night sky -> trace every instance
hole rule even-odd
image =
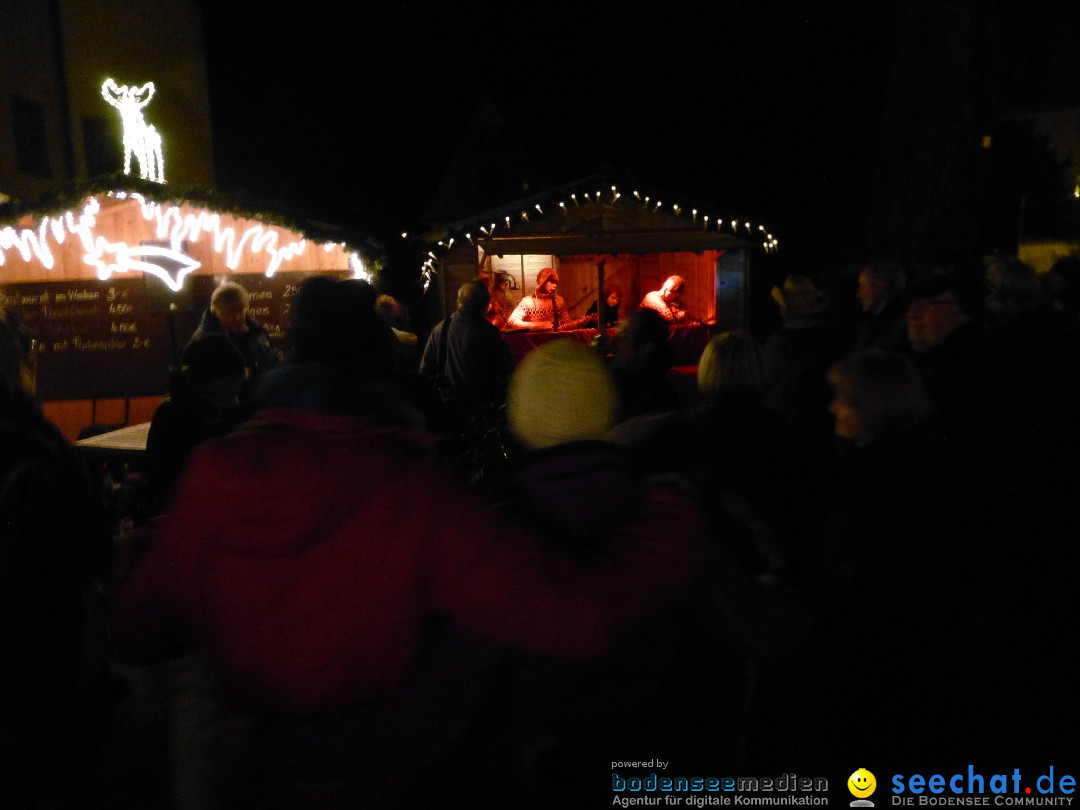
[[[377,15],[322,0],[310,0],[284,13],[247,3],[203,4],[218,183],[223,190],[241,190],[299,208],[312,218],[341,225],[384,239],[417,226],[480,104],[490,103],[506,125],[504,139],[522,154],[521,184],[504,202],[610,167],[622,175],[773,224],[779,238],[817,238],[862,206],[862,191],[880,130],[880,100],[890,35],[876,4],[774,2],[693,4],[689,10],[658,4],[619,6],[617,12],[585,3],[563,8],[540,3],[424,8],[414,4],[379,4]]]

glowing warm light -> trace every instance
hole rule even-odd
[[[164,173],[161,136],[153,126],[145,121],[143,111],[155,93],[155,85],[150,81],[140,87],[118,86],[112,78],[107,78],[101,88],[102,97],[120,112],[123,127],[124,173],[131,175],[131,162],[133,155],[138,162],[140,176],[144,179],[164,184]]]
[[[181,252],[155,245],[143,245],[129,246],[123,243],[110,243],[100,236],[95,239],[94,249],[84,256],[84,261],[94,268],[99,279],[106,280],[114,273],[140,271],[157,277],[173,291],[181,291],[185,277],[202,264]],[[179,264],[175,277],[156,263],[142,260],[144,257],[160,257]],[[106,261],[106,255],[111,255],[112,261]]]
[[[359,254],[354,252],[349,257],[349,265],[353,272],[353,278],[371,282],[372,278],[371,274],[364,268],[363,263]]]
[[[593,191],[567,194],[575,207],[583,205],[580,195],[588,203],[604,204],[603,191],[597,190],[594,195]],[[659,200],[653,201],[650,195],[642,196],[640,190],[635,189],[629,193],[655,215],[663,209],[663,203]],[[733,233],[737,235],[741,224],[746,229],[748,234],[754,235],[752,222],[732,218],[729,222]],[[756,229],[768,239],[764,244],[768,253],[775,251],[778,243],[767,231],[765,225],[758,225]],[[691,208],[692,223],[696,224],[700,214],[704,230],[709,231],[711,216],[702,214],[698,208]],[[614,183],[610,188],[612,195],[609,204],[616,204],[623,197]],[[549,204],[561,208],[564,215],[568,213],[568,202],[551,200]],[[486,236],[495,237],[496,225],[492,223],[489,230],[481,225],[480,229]],[[673,203],[672,208],[675,215],[681,217],[685,212],[681,204]],[[524,209],[520,214],[522,220],[527,223],[531,223],[530,212]],[[717,217],[715,221],[716,231],[720,232],[725,222],[723,218]],[[543,216],[544,212],[540,204],[534,204],[534,208]],[[505,222],[510,227],[512,217],[507,216]],[[1076,185],[1078,198],[1080,198],[1080,183]],[[466,237],[473,244],[472,237],[466,233]]]
[[[4,263],[6,250],[16,249],[26,263],[36,258],[47,271],[56,265],[49,237],[58,245],[63,245],[69,236],[75,236],[81,243],[84,261],[93,268],[98,278],[104,280],[116,273],[139,271],[156,276],[172,290],[180,291],[186,276],[202,265],[187,254],[184,246],[208,235],[215,252],[224,256],[225,266],[235,271],[245,254],[264,253],[268,257],[264,271],[267,277],[273,276],[282,263],[304,252],[308,240],[302,238],[279,244],[281,237],[278,231],[257,223],[243,230],[223,225],[220,215],[203,210],[185,215],[178,206],[147,201],[141,195],[132,194],[144,219],[154,224],[155,239],[168,245],[132,244],[111,241],[97,232],[97,219],[102,207],[95,197],[88,197],[80,214],[66,212],[60,216],[43,218],[35,229],[7,227],[0,230],[0,266]],[[371,277],[363,269],[358,255],[354,253],[349,261],[358,277]],[[176,266],[174,276],[152,260],[158,258]],[[333,243],[324,243],[323,248],[328,251],[337,246]],[[116,194],[121,200],[130,195]]]

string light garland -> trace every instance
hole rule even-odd
[[[725,218],[713,217],[694,206],[688,211],[679,203],[672,203],[669,210],[677,217],[688,216],[691,223],[705,232],[720,232],[725,223]],[[574,207],[624,205],[630,202],[621,202],[624,198],[616,185],[611,185],[611,200],[605,199],[601,191],[581,193],[582,201],[577,191],[566,194]],[[629,193],[633,200],[642,205],[652,214],[660,214],[663,206],[662,201],[652,199],[651,195],[643,195],[640,190],[634,189]],[[760,242],[766,253],[776,252],[780,244],[764,224],[757,224],[757,232],[764,236],[764,241]],[[754,235],[754,225],[749,221],[733,217],[728,221],[733,235],[739,235],[740,223],[749,235]],[[428,289],[434,272],[436,259],[429,257],[424,262],[422,273],[424,280],[424,290]],[[563,215],[570,216],[567,200],[556,200],[548,203],[560,210]],[[491,222],[490,229],[482,225],[478,228],[485,236],[494,237],[496,224]],[[523,209],[519,211],[520,222],[532,225],[528,209]],[[512,229],[513,215],[513,211],[504,215],[507,229]],[[463,234],[472,246],[476,244],[470,231]],[[543,209],[540,203],[529,204],[543,216]]]
[[[245,255],[264,254],[267,258],[264,273],[269,278],[286,262],[304,252],[310,239],[282,240],[279,231],[259,223],[242,230],[223,224],[221,215],[204,209],[186,214],[179,206],[151,201],[140,194],[118,191],[108,195],[118,199],[130,199],[136,202],[143,219],[154,224],[154,238],[169,245],[134,244],[110,240],[97,228],[101,205],[96,196],[87,197],[79,214],[69,210],[58,216],[42,218],[36,228],[0,228],[0,265],[5,264],[7,251],[16,249],[25,263],[35,259],[48,271],[56,265],[51,243],[62,246],[69,237],[77,237],[83,250],[83,261],[92,268],[101,281],[114,275],[135,271],[152,274],[177,293],[182,289],[185,277],[199,268],[202,264],[188,255],[184,246],[208,236],[214,251],[223,256],[226,267],[234,272]],[[358,252],[352,252],[347,258],[355,278],[371,280]],[[164,260],[176,268],[171,274],[152,259]],[[326,252],[344,246],[333,241],[322,244]]]

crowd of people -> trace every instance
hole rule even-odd
[[[1068,258],[1041,277],[1015,260],[944,265],[910,279],[898,261],[867,261],[853,270],[850,288],[821,289],[808,275],[790,275],[773,289],[778,327],[765,337],[715,329],[697,365],[698,400],[688,406],[672,388],[668,329],[687,318],[679,276],[624,314],[621,289],[605,289],[603,322],[618,325],[612,342],[547,341],[514,364],[495,320],[558,332],[572,323],[549,267],[510,315],[500,290],[478,278],[459,288],[456,311],[419,340],[399,307],[366,282],[315,277],[302,284],[287,327],[288,353],[275,356],[236,284],[218,289],[152,423],[146,459],[150,498],[133,531],[110,535],[71,449],[41,415],[26,377],[26,340],[10,317],[0,323],[5,631],[2,774],[4,795],[70,797],[92,774],[95,731],[108,724],[110,661],[156,673],[168,698],[170,801],[174,807],[430,807],[454,793],[473,806],[553,807],[606,787],[607,760],[661,755],[682,773],[819,775],[874,762],[887,769],[1080,762],[1075,665],[1078,502],[1080,259]],[[77,763],[65,779],[51,778],[60,763]]]

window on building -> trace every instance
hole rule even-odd
[[[23,172],[44,178],[49,178],[53,175],[49,164],[47,135],[43,110],[41,104],[13,95],[10,100],[12,114],[17,166]]]
[[[121,151],[119,147],[120,140],[110,127],[110,119],[105,116],[89,116],[82,118],[83,140],[87,164],[87,174],[92,177],[114,173],[122,170]]]

